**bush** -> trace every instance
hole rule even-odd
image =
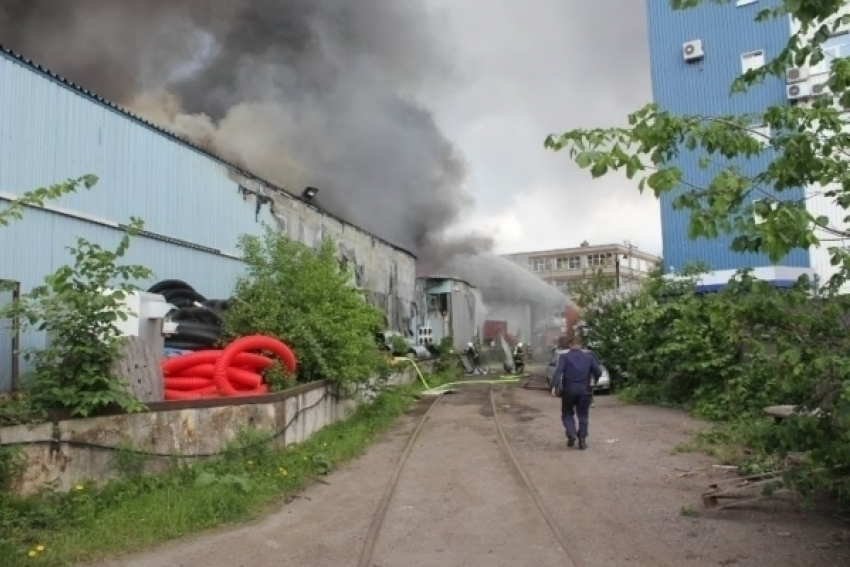
[[[24,351],[24,358],[32,364],[32,370],[25,378],[26,400],[34,410],[68,409],[72,415],[87,416],[100,409],[116,407],[129,412],[144,409],[127,390],[123,378],[115,374],[114,365],[124,341],[123,335],[116,325],[119,320],[126,320],[129,314],[123,304],[125,297],[137,288],[129,282],[149,278],[152,272],[142,266],[119,264],[120,259],[126,254],[131,239],[143,226],[140,220],[134,219],[114,252],[81,238],[69,250],[74,262],[47,276],[43,284],[22,295],[19,300],[0,309],[0,319],[18,319],[24,327],[48,333],[51,340],[47,348]]]
[[[697,416],[717,421],[752,424],[748,442],[776,463],[790,454],[807,452],[806,465],[795,470],[794,481],[800,488],[810,489],[832,487],[835,475],[845,474],[840,467],[850,462],[850,425],[846,417],[850,408],[850,362],[845,358],[850,341],[844,321],[850,308],[849,296],[820,296],[804,279],[788,290],[779,290],[742,272],[722,292],[698,296],[693,291],[694,280],[671,282],[656,275],[634,296],[596,303],[585,311],[584,340],[593,342],[599,355],[623,382],[622,396],[632,401],[683,406]],[[764,408],[773,405],[790,405],[821,412],[816,416],[796,416],[779,425],[764,426]]]
[[[796,485],[810,488],[838,486],[850,500],[848,482],[834,486],[833,479],[850,461],[850,367],[846,320],[849,299],[838,295],[850,280],[850,248],[843,244],[850,236],[847,211],[850,207],[850,138],[847,134],[847,109],[850,105],[850,65],[845,57],[830,57],[824,46],[850,19],[841,1],[782,1],[756,11],[755,21],[792,18],[797,25],[786,45],[761,66],[733,79],[730,90],[743,93],[772,77],[783,82],[788,69],[829,60],[824,84],[830,88],[801,105],[778,101],[769,106],[729,115],[684,114],[652,103],[626,116],[627,127],[577,129],[547,137],[545,147],[563,152],[596,179],[618,170],[657,197],[668,195],[674,209],[687,213],[689,238],[727,237],[734,252],[761,254],[775,265],[795,250],[826,246],[833,269],[822,293],[803,284],[784,293],[742,278],[726,292],[699,300],[689,292],[672,299],[644,292],[631,304],[604,308],[615,322],[595,321],[599,329],[606,324],[616,329],[617,342],[608,341],[609,355],[642,387],[641,396],[650,393],[676,403],[685,403],[698,413],[718,420],[756,412],[765,404],[800,404],[822,410],[818,416],[794,417],[782,426],[763,444],[769,452],[807,451],[806,464]],[[708,0],[668,0],[673,9],[708,9]],[[830,206],[813,209],[807,204],[812,192],[830,201]],[[655,279],[656,291],[667,285]]]
[[[247,275],[239,279],[223,323],[225,339],[257,333],[275,336],[287,343],[295,352],[299,360],[298,379],[304,381],[323,379],[341,383],[367,380],[381,368],[382,362],[374,339],[375,334],[383,330],[383,312],[368,303],[363,293],[350,285],[348,274],[341,270],[333,241],[325,240],[316,252],[268,227],[262,237],[243,236],[239,243],[247,265]]]
[[[407,341],[402,337],[398,335],[392,335],[390,338],[390,345],[392,352],[393,356],[407,356],[411,348]]]

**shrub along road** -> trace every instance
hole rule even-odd
[[[641,565],[839,566],[850,562],[850,524],[834,517],[835,511],[823,506],[805,512],[795,500],[779,499],[758,503],[746,510],[702,511],[700,493],[712,482],[731,473],[713,466],[714,460],[703,455],[679,453],[673,449],[705,425],[674,410],[623,404],[610,397],[599,397],[592,415],[591,446],[587,452],[565,449],[559,423],[559,403],[544,392],[513,388],[500,391],[497,398],[506,432],[517,455],[572,546],[578,564],[598,566]],[[477,388],[446,397],[426,424],[403,472],[376,548],[375,564],[383,567],[424,565],[553,566],[566,564],[556,542],[521,484],[497,441],[487,389]],[[362,457],[341,467],[326,480],[257,522],[185,540],[142,554],[102,563],[100,567],[230,567],[238,565],[297,565],[356,566],[362,543],[394,465],[427,402],[420,403]]]

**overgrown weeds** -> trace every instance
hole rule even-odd
[[[100,487],[82,481],[68,494],[47,488],[35,496],[23,498],[0,493],[0,554],[4,567],[31,565],[54,567],[89,561],[108,554],[131,551],[227,523],[245,520],[258,514],[269,505],[304,488],[317,476],[329,474],[342,462],[357,456],[383,431],[413,403],[421,387],[417,384],[385,388],[371,404],[359,406],[349,419],[326,427],[302,443],[282,449],[274,449],[267,434],[249,428],[241,432],[220,458],[191,465],[176,456],[168,472],[154,475],[131,474],[137,463],[130,447],[116,457],[115,465],[126,473],[124,478]],[[428,375],[428,382],[436,385],[452,380],[454,374]]]
[[[49,337],[46,347],[22,350],[23,358],[32,365],[23,381],[28,395],[0,403],[0,425],[37,420],[53,409],[67,409],[72,415],[85,417],[105,408],[116,407],[128,412],[140,411],[144,407],[127,390],[124,378],[117,374],[114,366],[125,340],[119,325],[131,315],[124,303],[125,298],[137,288],[132,282],[146,279],[153,274],[144,266],[122,263],[132,240],[144,227],[142,219],[132,218],[114,250],[80,237],[68,250],[71,262],[45,277],[43,283],[25,292],[13,301],[0,307],[0,321],[14,321],[24,330],[44,333]],[[43,206],[45,201],[75,191],[81,186],[90,189],[98,181],[94,175],[27,193],[11,207],[0,212],[0,227],[21,218],[24,206]]]
[[[804,492],[832,489],[841,499],[850,499],[847,482],[835,482],[846,476],[850,453],[850,363],[845,354],[850,342],[845,320],[850,307],[850,296],[821,295],[804,279],[782,291],[753,278],[746,270],[740,273],[720,292],[702,295],[695,293],[695,281],[705,268],[696,267],[676,280],[664,279],[659,273],[648,279],[637,294],[590,304],[585,313],[584,339],[599,354],[621,386],[618,396],[625,401],[683,408],[694,416],[720,424],[715,429],[699,434],[686,448],[707,452],[749,474],[788,468],[787,483]],[[777,424],[765,414],[765,407],[779,405],[792,406],[797,413]]]

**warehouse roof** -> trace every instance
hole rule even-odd
[[[390,247],[415,258],[413,253],[353,224],[346,220],[301,199],[296,195],[251,172],[244,169],[168,130],[154,124],[116,104],[55,73],[18,53],[0,44],[0,54],[15,61],[79,94],[97,103],[107,107],[128,119],[154,131],[196,151],[238,172],[242,175],[260,183],[278,193],[299,201],[308,207],[364,233]]]

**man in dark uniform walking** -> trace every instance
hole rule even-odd
[[[558,364],[553,377],[552,395],[556,397],[560,393],[562,405],[562,421],[567,435],[567,447],[574,447],[577,438],[579,449],[585,450],[587,446],[586,439],[588,434],[589,412],[592,401],[592,387],[602,374],[600,367],[595,357],[582,349],[581,340],[575,335],[571,335],[569,343],[569,350],[559,356]],[[575,421],[576,413],[578,417],[578,428]]]

